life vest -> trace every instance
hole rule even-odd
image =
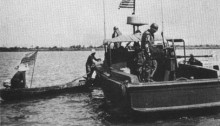
[[[154,35],[149,32],[149,30],[148,30],[144,32],[141,38],[141,48],[144,49],[145,48],[145,44],[149,44],[149,46],[152,46],[154,43]]]

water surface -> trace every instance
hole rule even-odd
[[[96,89],[91,92],[63,94],[58,96],[27,100],[26,101],[4,102],[0,103],[1,120],[1,125],[15,125],[38,126],[46,125],[44,126],[79,125],[87,126],[96,125],[135,125],[140,126],[144,125],[149,126],[198,126],[220,126],[220,113],[210,113],[199,115],[194,115],[174,116],[168,119],[162,118],[154,120],[150,120],[144,116],[133,117],[122,112],[118,111],[118,109],[113,106],[105,104],[105,101],[101,90]],[[85,62],[90,52],[84,51],[67,52],[39,52],[37,58],[34,73],[34,77],[32,87],[38,87],[62,84],[69,82],[74,79],[85,74]],[[0,52],[0,88],[2,88],[2,82],[7,79],[12,77],[15,72],[14,67],[19,64],[22,57],[24,56],[25,52]],[[191,53],[202,55],[212,54],[213,50],[187,50],[187,56]],[[27,72],[27,83],[30,88],[32,70]],[[216,59],[212,58],[201,58],[202,61],[215,61]],[[217,55],[216,57],[220,60],[220,50],[214,50]],[[97,57],[103,58],[104,55],[102,51],[97,53]],[[183,50],[178,50],[179,55]],[[136,119],[140,117],[140,120]],[[218,62],[220,66],[220,62]]]

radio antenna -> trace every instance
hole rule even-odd
[[[163,17],[164,19],[163,14],[163,0],[161,0],[161,7],[162,19],[162,33],[164,30],[164,20]]]
[[[162,34],[163,44],[165,48],[165,44],[164,33],[164,22],[163,9],[163,0],[161,0],[161,9],[162,17],[161,15],[162,21],[162,31],[161,36]]]
[[[105,14],[105,0],[103,0],[103,10],[104,22],[104,39],[106,39],[106,22],[105,19],[106,21],[105,17],[106,19]]]

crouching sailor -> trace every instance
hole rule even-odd
[[[21,64],[14,69],[17,69],[18,70],[14,75],[12,79],[9,81],[10,80],[6,80],[3,84],[4,87],[9,88],[9,87],[12,89],[25,88],[26,86],[26,76],[25,76],[27,69],[28,71],[28,66],[23,64]],[[9,83],[11,83],[10,87],[9,85]]]
[[[96,66],[95,68],[95,61],[101,61],[101,60],[99,57],[98,60],[95,56],[96,52],[95,49],[92,49],[91,52],[91,54],[89,55],[87,59],[86,66],[87,80],[91,80],[92,75],[95,70]]]
[[[203,66],[202,62],[196,59],[193,54],[190,54],[190,57],[188,62],[190,65],[194,65]]]

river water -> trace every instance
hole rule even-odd
[[[138,121],[132,117],[123,113],[118,112],[113,106],[106,106],[102,91],[98,89],[91,92],[77,93],[63,94],[58,96],[41,98],[22,101],[7,102],[1,101],[0,106],[0,112],[1,116],[0,121],[2,126],[3,125],[42,126],[58,126],[81,125],[85,126],[100,125],[133,125],[162,126],[210,126],[220,126],[220,112],[208,114],[196,115],[173,116],[172,118],[164,119],[162,118],[149,121],[147,118],[139,117],[144,119]],[[38,52],[37,60],[36,60],[34,72],[34,78],[31,87],[38,87],[62,84],[72,81],[72,80],[85,74],[85,62],[90,52],[84,51],[73,51],[67,52],[63,51],[59,52]],[[0,52],[0,88],[3,88],[2,83],[3,81],[12,77],[16,71],[14,68],[19,64],[21,59],[26,52]],[[206,62],[216,62],[220,67],[220,50],[213,50],[209,49],[205,50],[187,50],[187,55],[191,53],[199,55],[209,55],[215,53],[214,58],[202,58],[199,60]],[[31,68],[26,74],[27,84],[30,88],[32,70]],[[96,53],[96,57],[100,57],[103,59],[104,55],[102,51]],[[182,50],[178,50],[178,53],[182,53]]]

